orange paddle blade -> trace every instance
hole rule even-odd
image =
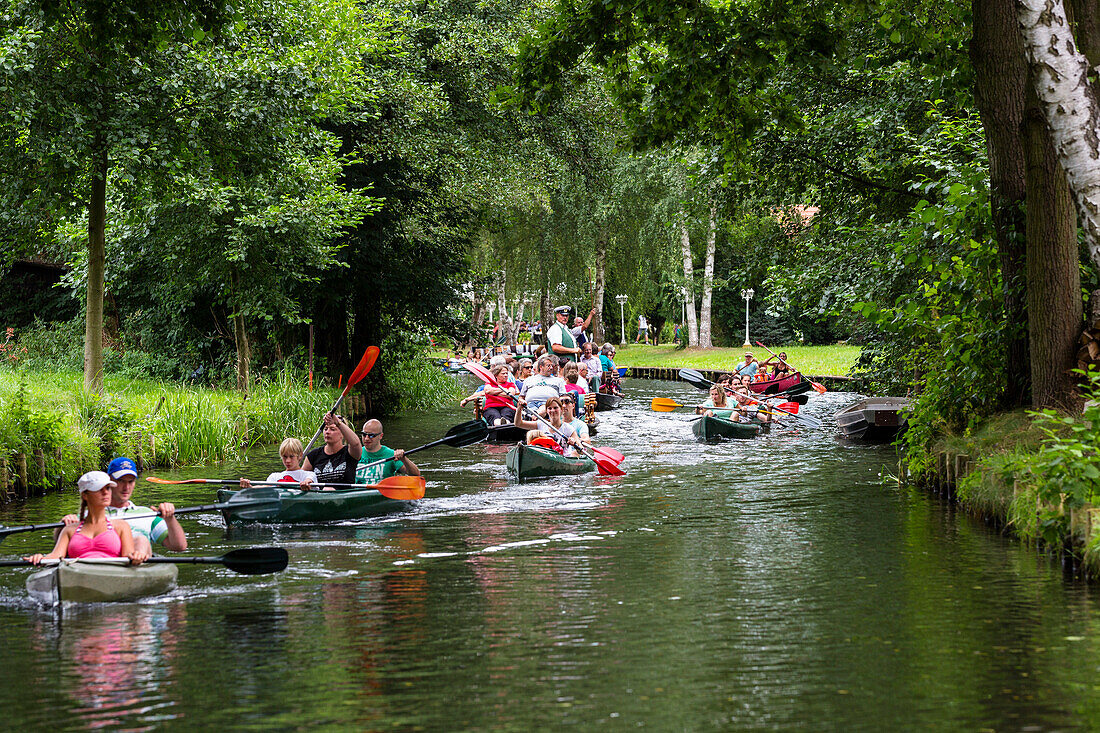
[[[383,479],[376,485],[369,487],[377,490],[384,496],[391,499],[410,501],[424,498],[426,485],[423,477],[415,476],[405,476],[399,475]]]
[[[211,482],[209,479],[200,478],[185,480],[168,480],[150,476],[145,479],[151,483],[165,485],[188,484],[198,484]]]
[[[812,388],[820,394],[823,394],[827,392],[827,390],[822,384],[815,382],[811,381]]]
[[[365,351],[359,363],[348,379],[347,386],[349,388],[363,379],[369,373],[381,352],[378,346],[369,346]]]
[[[654,411],[669,412],[679,407],[683,407],[683,405],[669,398],[657,397],[652,399],[651,404],[651,409]]]

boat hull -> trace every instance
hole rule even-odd
[[[737,423],[711,416],[704,416],[692,422],[692,429],[695,436],[700,440],[708,442],[726,439],[747,439],[755,437],[762,431],[760,423]]]
[[[906,414],[909,404],[908,398],[894,397],[880,397],[862,400],[837,413],[836,418],[838,429],[842,437],[848,440],[863,442],[888,442],[894,440],[907,430],[907,419]]]
[[[30,596],[40,603],[51,604],[57,602],[97,603],[127,601],[164,594],[175,588],[179,569],[173,564],[161,563],[131,567],[126,565],[86,562],[64,561],[58,565],[32,574],[26,579],[26,588]]]
[[[506,465],[509,471],[521,481],[525,481],[567,475],[578,475],[597,470],[595,462],[586,457],[568,458],[551,450],[525,445],[517,445],[510,450],[506,458]]]
[[[621,404],[623,400],[623,395],[610,394],[601,392],[596,394],[596,411],[609,411],[618,408]]]
[[[303,492],[297,489],[277,488],[280,498],[280,507],[277,511],[261,508],[228,509],[221,511],[228,524],[272,523],[279,524],[314,523],[360,519],[383,515],[406,510],[413,502],[389,499],[376,490],[365,485],[363,489]],[[219,503],[228,501],[238,492],[222,488],[217,494]]]
[[[802,382],[803,378],[800,373],[796,372],[789,376],[770,380],[756,382],[752,382],[750,387],[753,392],[763,394],[773,394],[786,391],[796,386]]]
[[[525,440],[528,431],[511,424],[499,426],[490,426],[488,430],[488,435],[486,442],[493,444],[510,444]]]

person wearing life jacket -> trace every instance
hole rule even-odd
[[[107,513],[115,483],[106,472],[92,471],[81,476],[77,481],[81,499],[78,523],[67,526],[60,531],[53,550],[47,554],[35,553],[23,559],[37,566],[43,559],[77,558],[101,558],[124,557],[129,559],[132,565],[139,565],[149,557],[149,552],[135,548],[133,534],[127,522],[117,519],[112,522]]]
[[[528,430],[526,443],[530,444],[538,438],[548,438],[556,443],[566,457],[576,457],[579,452],[580,441],[575,430],[571,424],[564,422],[564,415],[561,401],[559,397],[551,397],[544,402],[546,417],[541,420],[526,420],[521,417],[525,400],[521,397],[515,397],[519,406],[514,419],[514,424],[518,427]]]

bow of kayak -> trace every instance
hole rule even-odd
[[[36,601],[46,604],[61,602],[94,603],[126,601],[164,594],[175,588],[178,574],[177,565],[165,563],[132,567],[128,565],[66,560],[55,566],[38,571],[28,577],[25,584],[28,594]]]

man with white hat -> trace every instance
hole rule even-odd
[[[547,332],[548,343],[553,355],[575,362],[581,350],[577,345],[576,339],[573,335],[568,325],[568,316],[571,310],[570,306],[560,306],[555,309],[555,323]]]
[[[120,518],[126,520],[133,533],[135,550],[141,550],[151,556],[153,543],[158,543],[168,550],[178,552],[187,550],[187,540],[182,527],[174,516],[174,504],[165,502],[151,508],[136,505],[131,500],[138,474],[135,463],[129,458],[117,457],[108,466],[107,473],[112,480],[110,505],[106,509],[109,519]],[[74,515],[68,515],[62,519],[66,524],[75,523],[79,519]],[[131,518],[135,515],[148,515],[151,509],[160,515],[155,517]]]

